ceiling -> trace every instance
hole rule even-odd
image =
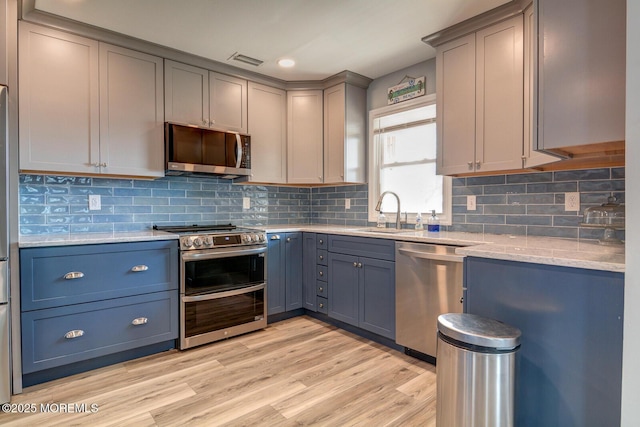
[[[106,29],[286,81],[321,80],[346,70],[374,79],[433,57],[435,53],[434,49],[422,42],[421,38],[508,2],[507,0],[144,0],[35,0],[36,9]],[[260,66],[249,65],[231,59],[235,52],[264,61]],[[275,62],[284,57],[296,60],[296,66],[288,69],[280,68]]]

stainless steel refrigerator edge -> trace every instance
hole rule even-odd
[[[7,130],[7,88],[0,85],[0,402],[4,403],[10,401],[11,387],[10,354],[9,323],[9,289],[8,254],[9,250],[8,237],[8,153]]]
[[[462,299],[463,295],[463,264],[464,256],[456,255],[454,246],[416,243],[396,242],[396,343],[405,347],[419,352],[435,359],[437,344],[437,319],[440,314],[449,313],[461,313],[463,309]]]

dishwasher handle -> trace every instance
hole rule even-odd
[[[411,249],[398,248],[398,252],[401,254],[416,258],[420,258],[424,259],[440,261],[459,262],[463,262],[465,257],[466,256],[461,255],[443,254],[438,254],[420,251],[410,250]]]

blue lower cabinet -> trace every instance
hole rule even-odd
[[[516,425],[524,427],[532,426],[620,426],[624,292],[624,275],[619,273],[469,257],[465,261],[466,312],[496,319],[519,328],[522,332],[521,347],[517,355],[516,374]]]
[[[290,233],[270,233],[266,236],[268,241],[267,264],[267,309],[268,315],[277,314],[302,308],[303,304],[303,272],[302,268],[303,256],[303,240],[301,231]]]
[[[390,339],[395,339],[395,263],[390,261],[329,252],[328,257],[328,316]]]
[[[47,369],[178,338],[178,290],[149,294],[26,312],[22,312],[22,367],[25,374]]]
[[[326,250],[317,249],[317,238],[316,233],[303,232],[302,254],[303,258],[302,265],[303,306],[303,308],[314,312],[318,311],[317,306],[316,290],[317,282],[316,275],[317,273],[318,253],[322,252],[326,265]]]

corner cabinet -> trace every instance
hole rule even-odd
[[[323,171],[323,90],[309,90],[307,91],[287,91],[287,156],[288,184],[320,184],[324,182]]]
[[[267,314],[271,315],[302,308],[303,304],[302,269],[302,255],[303,244],[301,231],[291,233],[268,233],[267,238],[268,243],[267,262]]]
[[[248,84],[246,80],[218,73],[197,67],[165,59],[165,77],[164,86],[166,95],[165,104],[165,120],[172,122],[203,127],[207,127],[243,133],[247,133],[247,94]]]
[[[324,90],[324,184],[357,183],[366,183],[365,171],[366,135],[366,90],[347,83],[343,83]]]
[[[569,147],[597,143],[625,141],[626,17],[626,0],[601,1],[597,0],[534,0],[534,6],[538,33],[537,68],[538,85],[537,90],[537,148],[561,154],[574,152]]]
[[[286,91],[252,82],[248,82],[248,132],[251,136],[251,153],[253,158],[261,160],[252,163],[250,181],[266,183],[287,183],[287,98]]]
[[[19,33],[19,58],[20,170],[25,171],[39,171],[63,173],[101,174],[149,177],[160,177],[164,175],[163,140],[163,77],[162,60],[156,57],[20,21]]]
[[[519,15],[437,47],[436,52],[437,120],[437,145],[438,151],[437,173],[445,175],[515,169],[522,168],[523,136],[523,16]]]
[[[178,333],[178,245],[176,240],[166,241],[32,248],[20,249],[22,353],[23,382],[26,386],[124,360],[174,348]]]

